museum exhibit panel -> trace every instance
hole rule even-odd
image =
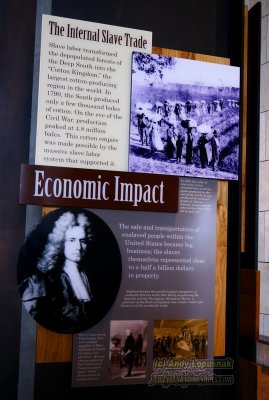
[[[159,2],[125,1],[31,1],[26,9],[13,0],[12,7],[3,7],[8,46],[6,59],[13,67],[3,66],[6,94],[12,98],[11,107],[5,105],[2,125],[6,127],[5,140],[1,151],[3,162],[3,233],[6,239],[1,246],[4,261],[3,300],[4,329],[3,353],[6,364],[3,368],[6,385],[10,391],[10,398],[21,400],[56,398],[81,399],[113,396],[133,398],[151,396],[164,399],[176,396],[183,398],[255,398],[260,392],[261,367],[256,360],[258,330],[260,276],[258,268],[258,194],[259,128],[260,2],[248,10],[243,1],[195,0]],[[13,10],[19,8],[23,17],[19,19]]]

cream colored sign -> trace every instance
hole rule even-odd
[[[150,52],[152,44],[152,34],[149,32],[58,17],[43,14],[42,26],[37,125],[35,163],[43,165],[127,171],[128,165],[130,102],[131,72],[131,56],[133,51]]]

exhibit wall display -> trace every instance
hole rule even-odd
[[[161,2],[90,0],[31,0],[26,5],[16,0],[4,0],[2,10],[3,61],[1,65],[2,87],[2,125],[1,166],[2,186],[1,297],[2,331],[1,352],[3,359],[1,374],[2,391],[9,394],[9,398],[20,400],[127,398],[131,400],[153,396],[157,399],[234,398],[238,390],[238,365],[239,269],[243,259],[238,257],[240,234],[241,188],[245,189],[245,180],[241,179],[244,162],[245,138],[255,139],[242,120],[238,141],[222,148],[222,159],[235,160],[228,151],[234,149],[241,154],[238,176],[223,175],[222,165],[202,167],[197,143],[200,131],[194,139],[193,164],[186,167],[186,141],[177,153],[169,141],[173,142],[173,126],[151,117],[155,110],[146,81],[154,94],[158,82],[142,79],[141,91],[146,98],[139,97],[135,81],[135,55],[153,56],[198,62],[239,66],[242,79],[247,62],[242,45],[245,25],[241,0],[205,1],[188,0]],[[215,231],[214,245],[195,232],[192,250],[184,245],[183,250],[167,247],[171,251],[182,250],[183,254],[148,255],[156,261],[134,262],[127,250],[163,250],[161,246],[132,245],[125,240],[183,244],[183,239],[173,239],[167,231],[164,238],[142,238],[144,234],[160,235],[156,227],[182,228],[202,225],[193,211],[184,213],[178,206],[182,182],[186,179],[214,188],[212,208],[201,212],[215,219],[215,227],[208,217],[205,223],[210,232]],[[48,281],[56,289],[52,277],[63,276],[64,269],[69,271],[77,297],[84,304],[86,312],[82,323],[67,326],[58,310],[60,294],[49,299]],[[182,294],[181,277],[195,278],[192,283],[186,280],[186,287],[199,286],[198,277],[204,266],[213,275],[214,285],[209,278],[209,309],[204,303],[175,305],[173,296],[160,296],[171,304],[156,303],[163,289],[172,292],[178,281],[177,295]],[[223,361],[230,356],[235,362],[232,370],[213,370],[219,375],[234,375],[235,384],[211,382],[200,385],[190,381],[190,375],[197,370],[194,360],[208,366],[213,359]],[[43,261],[49,259],[48,244],[57,221],[70,212],[77,216],[75,224],[60,240],[56,258],[49,267]],[[160,258],[195,258],[201,251],[197,243],[200,239],[204,245],[205,265],[197,265],[194,271],[157,270],[158,266],[182,267],[182,263],[164,262]],[[144,132],[161,122],[161,136],[153,134],[143,137],[151,140],[142,144],[137,117],[145,105],[148,113]],[[94,298],[104,309],[95,319],[87,313],[88,305]],[[82,219],[96,221],[100,231],[91,238],[91,230],[82,230]],[[246,112],[246,97],[243,92],[242,100],[227,115]],[[132,336],[135,340],[132,369],[123,346],[132,346]],[[166,94],[161,88],[160,103],[173,103],[172,89]],[[131,274],[160,274],[160,279],[130,278]],[[256,84],[249,69],[249,82],[242,82],[240,92]],[[192,84],[195,93],[181,100],[199,101],[198,85]],[[77,240],[80,234],[80,249],[74,257],[68,252]],[[198,334],[199,351],[189,344],[194,332]],[[188,368],[189,384],[177,381]],[[197,125],[210,125],[205,121],[197,121],[193,106],[191,114]],[[68,267],[75,264],[80,265],[74,278]],[[180,122],[180,133],[186,138],[187,129]],[[132,232],[142,236],[132,238],[123,235]],[[188,205],[194,199],[190,196],[182,200]],[[254,175],[251,153],[248,166]],[[115,284],[111,297],[109,284],[112,280]],[[102,299],[96,293],[103,293],[105,305],[98,302]],[[138,308],[137,289],[142,291]],[[153,290],[152,298],[146,298],[146,292]],[[171,385],[165,383],[165,376],[172,379]],[[208,376],[214,380],[214,374],[207,368]],[[184,85],[175,81],[183,94]],[[217,111],[211,114],[217,124]],[[149,264],[153,270],[141,270]],[[153,231],[142,229],[153,225]],[[258,99],[255,95],[247,103]],[[203,287],[199,298],[204,298]],[[231,137],[222,133],[223,139]]]
[[[44,338],[62,337],[64,343],[72,333],[72,388],[137,385],[162,386],[168,373],[171,386],[195,384],[200,372],[199,359],[209,360],[203,369],[205,382],[214,383],[213,360],[215,355],[223,355],[225,346],[225,306],[226,258],[222,256],[221,282],[215,276],[220,274],[220,261],[217,254],[217,207],[225,202],[226,186],[221,189],[216,180],[238,180],[239,130],[239,69],[220,64],[181,58],[179,52],[174,51],[175,56],[164,55],[165,49],[151,49],[152,36],[151,32],[46,15],[42,15],[42,22],[37,121],[35,141],[35,165],[21,165],[20,204],[61,207],[48,212],[27,234],[18,259],[18,287],[24,307],[37,324],[37,361]],[[189,159],[188,130],[193,128],[191,159]],[[212,81],[207,79],[204,71],[210,69]],[[175,140],[182,138],[182,148]],[[197,65],[201,75],[196,76]],[[184,369],[185,381],[181,380]],[[213,141],[217,148],[214,154]]]

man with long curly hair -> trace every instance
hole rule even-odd
[[[47,324],[53,330],[67,332],[65,333],[80,331],[82,327],[87,327],[89,316],[88,307],[94,299],[91,290],[87,275],[86,275],[83,264],[84,257],[89,243],[93,238],[90,221],[84,213],[75,214],[69,211],[62,214],[55,222],[52,232],[48,235],[48,239],[41,256],[37,264],[37,269],[36,274],[24,280],[21,285],[22,299],[29,313],[38,321],[45,318]]]

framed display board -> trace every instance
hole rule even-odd
[[[60,46],[65,46],[64,51],[67,47],[67,55],[77,57],[82,47],[78,47],[74,48],[68,44],[61,45],[61,40],[59,42],[48,45],[54,49],[49,50],[47,49],[51,57],[49,63],[51,64],[45,66],[45,60],[42,64],[42,68],[45,67],[49,69],[51,73],[45,83],[43,81],[43,88],[40,92],[39,104],[43,104],[46,103],[46,108],[40,111],[39,110],[38,125],[38,133],[37,150],[36,155],[38,164],[42,164],[41,161],[44,160],[50,164],[50,159],[47,159],[45,153],[49,153],[52,154],[56,152],[61,152],[61,154],[69,155],[66,159],[68,158],[68,165],[64,163],[64,166],[72,167],[71,163],[80,164],[75,166],[74,167],[74,175],[76,168],[84,166],[83,165],[85,158],[90,157],[101,157],[101,153],[96,156],[96,153],[93,154],[92,148],[96,149],[94,144],[91,145],[91,151],[78,149],[81,143],[84,146],[93,140],[98,140],[97,138],[96,129],[94,132],[94,136],[87,126],[91,121],[91,116],[96,123],[97,117],[96,111],[88,115],[86,120],[82,119],[82,118],[77,111],[77,107],[82,108],[83,101],[86,101],[86,105],[94,99],[89,94],[79,95],[74,91],[84,91],[84,84],[90,83],[87,79],[83,82],[79,82],[77,87],[70,86],[66,88],[65,83],[63,86],[59,87],[57,93],[53,87],[47,94],[44,88],[51,84],[49,80],[58,80],[62,78],[61,71],[62,67],[55,67],[55,64],[62,64],[65,68],[65,75],[76,75],[78,71],[80,75],[84,72],[81,70],[74,70],[73,62],[69,63],[63,61],[64,53],[59,54],[59,49],[63,50]],[[225,357],[226,347],[225,339],[226,335],[226,289],[227,267],[227,231],[228,209],[228,182],[224,180],[228,177],[226,176],[220,176],[222,181],[211,181],[215,186],[213,190],[215,196],[213,196],[216,208],[216,214],[212,214],[213,230],[215,229],[214,247],[212,247],[214,255],[213,267],[214,271],[213,284],[209,287],[213,288],[213,292],[209,291],[211,294],[211,304],[213,312],[212,316],[213,316],[212,320],[206,316],[201,316],[198,311],[197,317],[192,317],[179,315],[178,319],[175,315],[166,317],[165,313],[161,316],[156,315],[151,322],[151,335],[158,337],[163,334],[167,334],[167,330],[174,328],[172,321],[175,321],[177,328],[182,330],[183,334],[185,328],[190,330],[194,329],[194,332],[198,331],[202,341],[202,337],[210,335],[210,341],[207,342],[206,351],[203,349],[204,358],[208,357],[212,358],[217,357]],[[75,365],[75,370],[81,370],[81,366],[77,363],[77,359],[76,351],[80,351],[81,343],[79,339],[85,337],[87,342],[87,334],[80,333],[80,326],[69,333],[68,329],[58,329],[58,325],[50,325],[50,320],[35,318],[38,323],[37,328],[35,356],[36,368],[45,364],[51,364],[66,363]],[[221,87],[217,89],[214,87],[212,91],[212,97],[208,103],[210,103],[210,110],[204,111],[206,113],[211,114],[206,120],[205,124],[201,118],[197,131],[201,137],[205,135],[207,141],[211,140],[214,134],[213,130],[211,131],[213,125],[210,126],[207,121],[215,121],[217,116],[225,114],[223,119],[230,117],[233,118],[233,122],[236,127],[236,139],[235,141],[237,144],[239,131],[238,120],[239,116],[238,107],[239,104],[238,99],[239,87],[235,86],[235,99],[229,99],[228,96],[233,89],[230,87],[225,97],[226,109],[224,113],[221,105],[216,103],[220,100],[213,101],[213,97],[215,97],[216,91],[220,90],[225,92],[225,87]],[[229,66],[229,59],[204,55],[200,54],[190,53],[174,50],[166,49],[154,47],[152,50],[152,56],[163,57],[167,59],[183,59],[196,62],[207,63],[220,65]],[[67,32],[67,36],[71,36],[76,39],[82,34],[84,40],[87,33],[91,41],[97,41],[101,28],[103,33],[105,30],[107,33],[105,41],[109,42],[110,38],[108,30],[105,29],[104,26],[100,27],[96,26],[94,30],[88,30],[86,25],[81,31],[77,28],[72,27],[72,33],[70,30],[71,28],[71,22],[65,26],[66,22],[62,19],[62,25],[59,23],[53,22],[49,25],[50,33],[56,36],[61,36],[61,32]],[[71,198],[71,192],[67,193],[66,188],[64,192],[62,190],[61,181],[57,178],[52,182],[51,178],[47,179],[43,188],[41,188],[41,182],[44,177],[39,170],[38,182],[36,182],[35,191],[35,195],[40,198],[45,193],[48,198],[52,196],[51,188],[53,191],[53,195],[55,198],[60,197],[64,193],[63,197],[67,197]],[[126,314],[125,318],[128,323],[137,334],[140,329],[144,340],[149,326],[147,320],[150,317],[142,315],[140,319],[138,314],[135,319],[136,325],[131,323],[131,319]],[[127,326],[124,325],[120,319],[119,314],[116,313],[112,318],[109,327],[109,335],[113,338],[117,337],[119,331],[121,336],[124,336],[123,332]],[[110,94],[106,93],[107,97],[103,97],[98,107],[106,108],[107,113],[102,116],[104,122],[106,118],[110,118],[114,115],[119,119],[121,112],[113,109],[111,114],[111,110],[105,106],[106,100],[104,99],[113,99],[114,103],[117,99],[121,102],[123,98],[118,98],[115,90],[111,98],[112,92]],[[199,164],[197,168],[199,172],[195,174],[190,173],[185,175],[198,180],[197,181],[197,185],[199,185],[199,178],[207,180],[203,178],[216,178],[220,175],[214,173],[215,164],[211,163],[212,160],[207,155],[209,164],[213,173],[209,176],[203,173],[204,166]],[[148,217],[145,213],[145,219],[139,213],[139,218],[136,225],[141,227],[139,228],[135,228],[142,231],[137,234],[143,236],[142,230],[144,226],[149,228],[151,226],[147,219],[151,220],[150,216]],[[193,114],[198,112],[197,108],[192,107],[188,110],[187,100],[184,107],[189,114],[187,118],[181,118],[191,123],[195,119]],[[73,196],[75,198],[81,197],[76,193],[81,193],[79,180],[76,180],[72,190],[74,191]],[[57,212],[56,208],[47,207],[43,207],[43,211],[42,211],[44,218],[51,213]],[[87,380],[83,385],[79,384],[75,375],[73,382],[74,386],[92,386]],[[73,133],[66,133],[65,131],[72,131],[73,122],[79,125],[78,130]],[[105,79],[108,79],[110,85],[115,84],[113,73],[109,78],[101,78],[100,82]],[[54,166],[61,166],[61,159],[57,156],[50,156],[57,159],[56,164],[52,161]],[[109,161],[110,170],[115,169],[116,164],[114,161],[119,158]],[[110,381],[102,380],[97,383],[97,387],[102,381],[102,385],[110,386]],[[133,267],[141,270],[145,267],[152,268],[152,265],[145,266],[141,264]],[[110,144],[110,151],[115,151],[114,155],[119,153],[119,148],[115,148]],[[62,108],[58,109],[58,101],[61,102],[59,99],[64,95],[64,99],[61,104]],[[152,202],[149,199],[149,191],[144,196],[145,202]],[[190,190],[186,189],[188,194],[186,198],[187,203],[189,200],[188,196],[191,191],[192,184],[190,179]],[[104,200],[108,200],[107,193],[104,189],[102,193]],[[147,380],[143,379],[138,383],[144,384],[149,382],[148,377],[144,376]],[[188,164],[187,157],[187,148],[185,153],[183,150],[182,156],[186,158],[185,163]],[[235,168],[236,172],[231,179],[237,179],[238,158],[237,161],[237,167]],[[200,160],[202,160],[201,151],[199,147],[198,141],[195,145],[200,153]],[[85,169],[100,165],[94,163],[92,164],[88,164]],[[128,303],[128,297],[126,293],[122,304]],[[174,161],[174,157],[171,158],[167,153],[163,152],[170,161]],[[119,164],[119,168],[125,169],[126,161],[122,164]],[[103,313],[102,316],[94,321],[93,326],[103,318]],[[88,325],[83,325],[83,329],[88,328],[92,329],[92,324]],[[170,128],[170,122],[168,119],[163,122]],[[65,140],[61,144],[57,138],[62,138],[62,134]],[[193,237],[189,240],[193,240],[196,247],[199,240],[197,236],[197,243]],[[168,145],[168,140],[162,139],[167,149]],[[157,172],[153,169],[152,171],[146,170],[140,170],[140,172]],[[113,383],[114,385],[122,385],[116,379]],[[116,35],[118,40],[118,34],[113,34],[111,40],[115,40]],[[85,130],[88,130],[88,134],[92,136],[83,136]],[[151,272],[151,277],[159,275],[157,273]],[[157,122],[153,118],[150,120],[152,124]],[[119,210],[115,213],[115,218],[120,214]],[[102,90],[91,88],[92,92]],[[67,112],[69,116],[66,117],[61,114]],[[104,313],[111,313],[107,307]],[[47,137],[43,137],[39,134],[43,132]],[[114,124],[110,131],[115,132]],[[127,291],[127,292],[133,289],[132,284]],[[153,202],[162,202],[161,196],[160,199]],[[128,278],[132,278],[132,274],[130,271]],[[128,287],[127,281],[123,280],[124,284]],[[198,352],[195,353],[195,357],[199,358]],[[54,136],[52,140],[47,138],[49,136]],[[145,220],[145,224],[141,226],[142,220]],[[134,202],[137,207],[137,196]],[[97,179],[101,180],[101,172]],[[122,226],[129,226],[128,224],[122,223]],[[131,91],[130,83],[128,80],[128,86]],[[88,291],[88,295],[87,301],[90,296],[90,291]],[[97,75],[91,78],[99,79]],[[107,169],[108,163],[102,169]],[[106,181],[104,187],[108,185],[108,181]],[[116,236],[120,237],[119,232],[117,232]],[[65,179],[63,181],[66,185],[67,180]],[[147,285],[142,290],[147,290]],[[103,132],[105,138],[107,132]],[[205,196],[206,201],[201,200],[205,204],[207,200]],[[157,269],[157,263],[153,268]],[[192,353],[190,350],[190,358],[192,357]],[[183,129],[187,127],[182,124]],[[126,147],[121,144],[122,149]],[[135,275],[146,275],[142,273]],[[202,107],[202,100],[199,106]],[[115,137],[111,139],[112,140],[117,140]],[[71,333],[76,334],[75,338]],[[141,36],[141,41],[143,41],[143,36]],[[72,201],[70,201],[70,206],[72,206]],[[138,185],[135,183],[136,190]],[[207,92],[209,91],[209,87],[207,87]],[[46,120],[52,120],[52,123]],[[223,155],[225,152],[223,146]],[[239,152],[238,146],[236,152]],[[169,172],[168,175],[174,175]],[[152,179],[155,179],[152,173]],[[48,204],[54,205],[48,201]],[[131,267],[129,264],[128,266],[129,270]],[[126,384],[128,385],[133,383],[131,382]],[[49,22],[50,24],[50,17],[48,17]],[[40,139],[43,144],[39,143]],[[159,241],[160,245],[164,244]],[[114,56],[118,59],[118,55]],[[83,68],[80,64],[79,68]],[[54,99],[50,97],[54,95]],[[147,142],[145,146],[149,146]],[[64,150],[65,145],[71,148],[66,147]],[[156,147],[155,150],[160,151]],[[103,182],[99,182],[101,186]],[[194,183],[192,187],[196,187]],[[101,211],[101,219],[103,214]],[[184,225],[188,225],[187,221]],[[118,229],[126,229],[121,227]],[[188,247],[185,243],[184,247]],[[128,252],[128,244],[126,249]],[[30,299],[26,297],[26,301]],[[145,297],[142,301],[146,301]],[[134,117],[131,114],[131,119]],[[181,159],[176,161],[181,162]],[[114,213],[111,210],[111,215]],[[159,260],[156,259],[156,264]],[[98,337],[99,332],[96,332]],[[42,149],[41,153],[38,151]],[[161,271],[160,265],[158,267]],[[25,299],[23,295],[23,302]],[[101,356],[97,354],[96,357]],[[80,131],[79,135],[76,134]],[[154,290],[159,293],[155,288]],[[48,330],[50,327],[53,329]],[[128,148],[126,152],[128,154]],[[72,161],[70,155],[72,155]],[[183,187],[185,183],[182,183]],[[30,201],[28,204],[32,204]],[[206,211],[206,206],[204,205],[205,209]],[[141,247],[143,245],[141,241]],[[211,252],[209,256],[212,256]],[[214,363],[210,365],[214,366]],[[230,369],[230,366],[226,367]],[[74,24],[73,19],[72,24]],[[116,85],[114,89],[116,90]],[[177,222],[176,225],[178,229]],[[201,113],[202,108],[200,110]],[[100,117],[99,113],[98,117]],[[187,178],[186,182],[188,182]],[[105,211],[104,215],[106,215]],[[99,343],[97,343],[98,347]],[[101,342],[100,346],[102,346]],[[123,129],[127,128],[120,128]]]

